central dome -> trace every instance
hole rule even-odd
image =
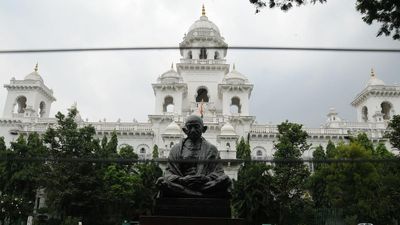
[[[221,35],[219,28],[211,21],[210,21],[206,15],[204,5],[203,5],[201,17],[191,25],[187,34],[186,32],[183,38],[183,41],[179,44],[181,56],[186,60],[198,59],[217,60],[222,60],[226,57],[228,44],[227,46],[224,39]],[[214,46],[220,49],[213,49]]]
[[[196,31],[215,31],[219,36],[220,32],[219,29],[212,21],[208,20],[208,17],[203,15],[204,16],[201,16],[199,20],[195,21],[195,23],[190,26],[188,33],[189,34]]]
[[[195,21],[190,27],[188,31],[188,36],[195,37],[200,37],[204,36],[209,37],[220,37],[220,31],[218,27],[211,21],[210,21],[206,15],[204,6],[203,4],[202,11],[202,15],[199,20]]]

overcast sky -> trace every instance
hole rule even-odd
[[[233,46],[335,47],[348,48],[400,48],[400,41],[394,41],[389,37],[376,37],[378,26],[365,24],[355,9],[355,0],[328,0],[327,4],[294,8],[286,13],[276,9],[265,9],[255,15],[255,8],[246,0],[98,0],[94,1],[70,0],[1,0],[0,5],[0,49],[28,49],[51,48],[165,46],[177,46],[190,26],[201,16],[201,4],[205,4],[208,18],[218,26],[228,45]],[[388,84],[400,83],[400,53],[367,53],[229,50],[226,63],[236,63],[236,69],[247,76],[254,86],[251,98],[250,110],[259,123],[279,123],[286,119],[304,124],[308,127],[316,127],[325,122],[329,107],[335,107],[341,117],[350,121],[355,120],[355,111],[349,104],[364,87],[369,78],[371,68],[375,69],[377,76]],[[22,79],[33,70],[35,63],[39,61],[39,71],[48,87],[53,89],[57,101],[52,105],[51,116],[58,111],[64,112],[76,101],[82,117],[94,122],[104,118],[108,121],[131,121],[135,118],[140,121],[147,121],[147,115],[154,112],[154,96],[151,86],[160,74],[169,69],[172,62],[179,62],[180,56],[178,50],[164,51],[93,52],[25,54],[0,54],[0,84],[9,83],[11,77]],[[0,105],[2,114],[7,92],[4,88],[0,90]]]

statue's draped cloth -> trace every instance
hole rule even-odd
[[[220,159],[217,148],[203,138],[197,143],[189,143],[192,141],[186,138],[181,140],[179,143],[172,147],[168,159],[169,161],[163,178],[165,186],[164,190],[166,195],[173,193],[186,196],[203,196],[205,197],[210,196],[227,197],[227,190],[230,186],[231,182],[228,176],[224,174],[222,163],[218,162],[211,162]],[[189,176],[203,176],[208,180],[205,186],[201,185],[198,187],[189,187],[179,184],[178,180],[181,177]],[[211,160],[210,162],[201,162],[203,160]],[[186,160],[191,160],[191,162],[183,162]],[[198,159],[200,162],[194,162]]]

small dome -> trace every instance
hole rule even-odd
[[[328,116],[331,115],[336,115],[339,113],[337,113],[335,108],[333,107],[332,106],[329,110]]]
[[[233,67],[232,71],[228,73],[225,77],[225,81],[228,83],[244,83],[248,82],[248,81],[247,77],[242,74],[235,69],[235,65],[233,65]]]
[[[226,122],[221,128],[221,135],[236,135],[236,133],[234,127],[228,122]]]
[[[33,72],[25,76],[24,80],[38,80],[42,82],[43,82],[43,80],[39,73],[37,72],[38,70],[38,65],[37,63]]]
[[[178,83],[182,78],[174,69],[172,64],[171,66],[171,69],[162,74],[159,78],[162,83]]]
[[[385,83],[383,81],[376,77],[376,76],[373,69],[371,69],[371,75],[369,80],[367,84],[367,86],[372,86],[385,85]]]
[[[164,134],[180,135],[181,133],[181,129],[178,124],[175,123],[175,121],[172,121],[166,128],[164,132]]]

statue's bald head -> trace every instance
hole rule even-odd
[[[194,115],[190,115],[190,116],[186,118],[185,126],[182,129],[187,136],[194,141],[200,138],[201,138],[202,133],[204,133],[207,129],[206,125],[205,127],[201,117]]]
[[[185,125],[191,123],[197,123],[202,125],[203,127],[204,125],[202,118],[196,115],[191,115],[187,117],[186,120]]]

